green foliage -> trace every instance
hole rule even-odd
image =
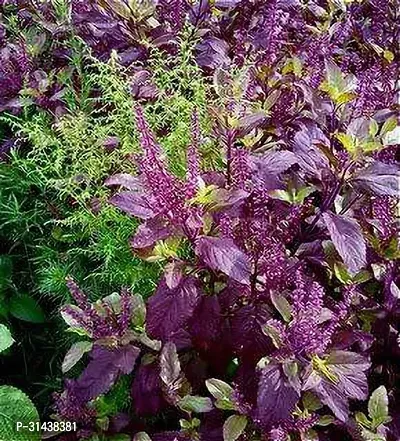
[[[355,416],[358,423],[362,431],[363,438],[367,441],[376,441],[385,440],[385,438],[376,431],[381,426],[391,421],[391,417],[389,416],[388,395],[385,386],[379,386],[371,395],[368,404],[368,417],[362,412],[357,412]]]
[[[119,412],[126,411],[129,407],[131,398],[130,397],[130,391],[131,379],[128,375],[123,375],[113,387],[111,391],[97,399],[95,403],[95,407],[97,412],[98,418],[102,418],[100,419],[111,417]]]
[[[29,427],[29,423],[39,422],[39,416],[37,411],[30,399],[22,391],[10,386],[0,386],[0,439],[16,441],[39,441],[41,438],[40,433],[21,428],[17,431],[16,423],[19,422]]]
[[[117,55],[112,56],[107,64],[92,58],[88,50],[79,39],[71,39],[70,43],[72,50],[70,71],[57,73],[67,90],[63,97],[68,111],[54,122],[51,115],[44,111],[32,113],[29,105],[19,117],[7,116],[2,119],[27,143],[28,147],[14,153],[9,164],[0,164],[0,234],[15,242],[24,241],[19,251],[30,261],[35,291],[58,300],[60,304],[69,299],[65,286],[65,276],[71,275],[80,282],[81,286],[99,295],[126,284],[145,297],[153,291],[158,270],[133,256],[127,241],[138,224],[106,203],[110,192],[103,184],[108,175],[118,172],[136,172],[136,166],[126,157],[140,151],[134,117],[134,100],[130,92],[131,72],[118,64]],[[152,80],[159,90],[158,98],[145,106],[149,121],[165,151],[174,172],[181,177],[186,173],[186,150],[191,138],[191,117],[195,108],[199,111],[203,132],[209,131],[210,123],[206,111],[206,85],[200,74],[192,54],[195,42],[188,39],[189,30],[182,35],[179,53],[175,56],[168,56],[155,49],[150,62],[153,73]],[[203,160],[217,163],[216,147],[205,141],[202,147]],[[117,136],[120,142],[117,148],[110,152],[102,146],[108,136]],[[73,80],[80,79],[78,90]],[[92,209],[94,203],[100,208],[96,211]],[[56,2],[57,9],[63,2]]]
[[[69,68],[51,72],[49,81],[56,81],[64,87],[63,97],[65,112],[57,117],[32,105],[33,91],[27,88],[22,92],[24,107],[19,115],[3,114],[0,118],[0,139],[6,139],[10,132],[18,138],[20,147],[12,152],[7,162],[0,162],[0,317],[6,320],[19,347],[18,353],[13,355],[13,362],[21,366],[22,373],[8,368],[4,371],[5,380],[25,389],[24,383],[17,379],[23,377],[31,394],[45,415],[51,412],[49,394],[59,387],[59,371],[52,366],[61,366],[61,353],[75,341],[73,333],[64,333],[65,326],[56,319],[59,306],[71,300],[64,279],[71,275],[94,300],[125,286],[145,298],[154,291],[161,269],[134,256],[128,241],[139,224],[107,203],[111,190],[104,186],[106,177],[119,172],[137,173],[136,166],[128,157],[140,152],[134,114],[135,101],[131,94],[132,70],[122,67],[114,54],[108,62],[97,61],[79,38],[69,36],[65,44],[70,50]],[[190,30],[185,30],[181,36],[179,53],[172,57],[153,48],[151,58],[152,81],[158,89],[158,99],[144,105],[149,122],[165,152],[172,171],[182,178],[186,171],[186,149],[191,140],[191,118],[194,110],[198,110],[203,135],[210,132],[211,125],[206,106],[207,86],[194,60],[193,49],[196,42],[192,39]],[[105,418],[129,405],[129,387],[116,386],[100,403]],[[205,138],[200,148],[204,163],[218,166],[221,157],[217,146]],[[61,24],[68,21],[67,1],[52,0],[57,21]],[[119,146],[110,152],[103,144],[110,136],[119,138]],[[26,35],[28,43],[35,37]],[[28,365],[36,368],[28,371]]]
[[[27,294],[20,294],[12,296],[9,306],[10,313],[16,318],[26,321],[34,323],[43,323],[45,320],[45,315],[42,309],[38,303],[32,297]]]
[[[5,325],[1,324],[0,325],[0,353],[6,350],[14,343],[14,339],[13,339],[10,331]]]

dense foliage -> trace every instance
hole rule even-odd
[[[29,393],[43,421],[75,422],[77,431],[57,430],[50,434],[60,441],[291,441],[330,440],[398,441],[400,437],[400,257],[397,220],[400,189],[398,103],[400,9],[394,0],[196,0],[45,0],[0,0],[0,156],[0,348],[4,373],[0,394],[0,439],[35,441],[40,433],[17,432],[10,420],[37,421],[38,414],[29,398],[13,385]]]

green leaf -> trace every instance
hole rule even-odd
[[[375,433],[367,429],[363,429],[362,432],[362,436],[365,441],[386,441],[386,437],[382,435],[375,434]]]
[[[0,291],[0,317],[7,318],[8,316],[9,309],[8,306],[8,302],[6,298],[6,294],[5,293]]]
[[[12,274],[12,260],[9,256],[5,255],[1,255],[0,258],[0,289],[3,288],[3,289],[8,285],[11,280]]]
[[[116,434],[118,435],[113,435],[109,437],[108,436],[108,441],[131,441],[131,436],[126,434]],[[149,438],[143,438],[143,440],[138,439],[140,440],[138,441],[151,441],[151,439]],[[133,439],[136,440],[136,438]],[[147,436],[146,433],[145,435]]]
[[[307,430],[302,436],[302,441],[319,441],[319,439],[320,439],[318,434],[315,430],[311,429]]]
[[[368,141],[361,144],[361,146],[362,150],[367,153],[375,151],[380,149],[383,147],[381,143],[377,141]]]
[[[224,441],[236,441],[243,433],[246,427],[248,422],[246,416],[240,415],[231,415],[225,422],[223,428],[223,435]]]
[[[329,415],[324,415],[320,417],[316,424],[323,427],[327,426],[331,424],[335,421],[335,418],[333,416]]]
[[[215,405],[216,408],[223,410],[236,410],[236,407],[234,403],[229,399],[218,399],[220,400],[216,400]]]
[[[341,263],[335,263],[334,266],[334,271],[335,275],[340,282],[346,285],[352,282],[352,278],[344,264],[340,262]]]
[[[232,394],[233,390],[233,388],[228,384],[221,380],[217,379],[208,379],[210,380],[206,380],[206,386],[208,390],[214,398],[219,399],[223,399],[230,398]]]
[[[10,312],[14,317],[28,322],[37,323],[41,323],[45,322],[45,315],[42,309],[35,300],[30,296],[26,294],[19,294],[12,297],[10,301]]]
[[[10,386],[0,386],[0,440],[25,441],[40,441],[41,437],[40,432],[31,432],[21,428],[17,432],[16,422],[20,422],[23,426],[27,426],[30,423],[39,422],[39,416],[37,411],[29,397],[19,390]]]
[[[318,397],[312,393],[308,391],[307,390],[304,394],[302,399],[303,405],[308,411],[314,412],[317,410],[321,409],[323,405]]]
[[[264,334],[269,337],[276,348],[280,348],[283,344],[280,331],[274,326],[272,324],[268,323],[268,324],[263,325],[261,329]]]
[[[385,121],[380,132],[381,137],[382,136],[394,130],[397,126],[397,118],[394,116],[391,117]]]
[[[144,432],[140,432],[135,435],[132,441],[152,441],[148,434]]]
[[[384,146],[395,145],[400,143],[400,126],[397,126],[392,130],[384,134],[383,141]]]
[[[387,391],[385,386],[380,386],[373,392],[369,400],[368,407],[368,411],[369,417],[372,421],[374,427],[378,427],[379,425],[387,422],[389,417],[388,402],[388,398]]]
[[[281,295],[274,291],[271,294],[271,301],[282,317],[287,323],[291,321],[292,315],[292,308],[291,306],[284,296]]]
[[[394,53],[392,51],[388,50],[384,50],[383,55],[383,56],[389,63],[393,62],[393,61],[395,57]]]
[[[357,284],[359,284],[364,283],[372,278],[372,276],[370,272],[366,270],[363,270],[361,271],[353,277],[353,282]]]
[[[92,349],[93,343],[86,341],[79,341],[81,342],[74,343],[68,351],[63,361],[62,366],[62,372],[65,373],[69,371],[70,369],[76,365],[86,352],[88,352]]]
[[[371,137],[375,137],[377,134],[379,130],[379,126],[376,120],[375,119],[371,119],[370,121],[369,130],[369,134]]]
[[[355,418],[357,422],[358,423],[364,427],[369,428],[373,427],[372,426],[371,420],[370,422],[368,418],[363,412],[356,412],[355,417]]]
[[[195,396],[187,395],[179,401],[178,406],[184,411],[189,413],[193,412],[200,413],[205,413],[211,411],[213,408],[212,402],[210,398],[206,397]]]
[[[0,325],[0,353],[4,351],[10,347],[14,342],[14,340],[9,330],[5,325],[1,324]]]
[[[264,335],[268,336],[272,341],[275,347],[279,349],[283,344],[281,333],[272,323],[268,323],[264,325],[263,325],[261,329]]]
[[[357,140],[354,135],[349,134],[345,133],[337,133],[336,137],[342,144],[345,149],[352,155],[354,155],[357,151]]]
[[[326,80],[321,84],[320,89],[328,94],[331,99],[338,105],[344,104],[352,100],[356,95],[352,92],[355,90],[357,83],[356,77],[353,74],[345,75],[343,73],[337,65],[331,62],[326,62]]]
[[[296,193],[294,195],[294,202],[297,204],[301,204],[304,202],[305,198],[315,191],[315,187],[311,186],[309,187],[305,187],[298,189]]]
[[[142,296],[136,294],[131,297],[132,304],[132,308],[131,321],[133,325],[139,328],[143,328],[145,324],[146,316],[146,308],[145,303]]]

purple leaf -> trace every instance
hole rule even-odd
[[[121,173],[112,176],[108,178],[105,182],[106,187],[107,186],[111,186],[116,185],[121,186],[133,191],[141,191],[142,189],[142,185],[139,178],[135,176],[125,173]]]
[[[321,171],[322,170],[329,167],[329,162],[327,158],[316,145],[320,144],[328,146],[329,145],[329,141],[318,127],[313,125],[306,127],[295,134],[293,148],[295,153],[299,161],[300,166],[308,173],[315,176],[320,177]]]
[[[267,174],[272,174],[277,175],[289,169],[293,165],[297,162],[296,156],[290,151],[283,150],[281,151],[277,151],[265,154],[263,157],[257,158],[260,165],[261,171]]]
[[[353,399],[362,400],[366,399],[368,396],[368,385],[366,376],[364,372],[369,368],[371,363],[364,357],[354,352],[340,351],[334,351],[329,356],[327,360],[327,365],[339,379],[339,383],[345,395]]]
[[[223,317],[218,298],[218,296],[204,296],[201,298],[190,323],[190,332],[192,337],[200,348],[207,349],[212,342],[222,338],[221,337],[223,328]]]
[[[165,266],[164,273],[165,278],[168,288],[172,289],[176,288],[179,284],[181,280],[183,275],[184,263],[177,261],[172,261],[174,262],[170,262]]]
[[[151,204],[151,200],[148,195],[141,194],[136,192],[122,192],[115,195],[110,198],[109,202],[113,205],[132,216],[134,216],[144,220],[154,218],[156,214],[153,209]]]
[[[375,161],[372,165],[361,171],[353,178],[353,182],[362,189],[369,191],[381,196],[392,196],[397,197],[400,193],[400,169],[398,166],[391,164],[386,164],[381,162]]]
[[[215,271],[220,271],[227,275],[232,279],[240,283],[248,285],[250,284],[250,262],[248,258],[234,243],[231,239],[230,239],[203,236],[198,239],[196,246],[196,254],[201,257],[205,264]]]
[[[297,158],[292,152],[286,151],[275,151],[277,152],[268,153],[261,157],[253,157],[252,161],[252,168],[254,172],[254,180],[263,186],[266,190],[273,190],[278,189],[282,186],[281,181],[278,175],[289,169],[293,165],[297,162]]]
[[[252,304],[243,306],[235,312],[230,321],[231,325],[232,342],[234,350],[239,354],[247,359],[256,361],[272,349],[272,342],[262,331],[262,327],[271,317],[267,308],[263,304],[255,305],[250,305]]]
[[[156,291],[148,301],[147,320],[147,331],[151,337],[167,342],[172,338],[175,333],[183,329],[192,315],[201,295],[201,291],[197,280],[192,277],[183,278],[179,285],[174,289],[168,288],[165,279],[161,281]]]
[[[242,118],[238,121],[238,126],[241,131],[240,133],[242,136],[249,133],[256,128],[261,127],[268,120],[268,116],[266,112],[260,112],[262,111],[254,113],[253,113]]]
[[[215,205],[215,208],[224,208],[231,207],[235,205],[239,205],[239,203],[243,202],[249,195],[249,193],[243,190],[239,189],[228,189],[221,188],[214,191],[213,196],[215,199],[212,204]]]
[[[161,354],[160,361],[160,365],[161,369],[160,376],[165,385],[168,386],[172,385],[180,377],[181,369],[180,364],[175,344],[169,342],[164,345]]]
[[[364,357],[354,352],[339,351],[335,351],[330,354],[328,358],[324,363],[332,378],[327,378],[323,373],[317,374],[314,370],[307,381],[320,398],[323,403],[328,406],[339,420],[344,421],[348,420],[349,408],[349,399],[365,400],[368,396],[368,387],[367,378],[365,372],[370,366],[370,362]],[[313,380],[309,381],[312,376]]]
[[[128,374],[132,371],[137,358],[141,350],[133,346],[129,345],[116,349],[111,349],[100,346],[95,346],[91,353],[91,360],[86,368],[79,378],[74,382],[74,393],[77,398],[82,401],[89,401],[109,391],[120,374]]]
[[[220,8],[231,8],[236,6],[242,0],[216,0],[215,3],[215,7]]]
[[[141,364],[138,368],[134,377],[132,388],[132,395],[134,403],[134,408],[137,416],[154,415],[161,411],[165,407],[166,403],[163,397],[162,388],[162,383],[160,377],[160,369],[157,363],[152,363],[148,364]]]
[[[120,142],[119,138],[115,136],[110,136],[103,141],[103,146],[106,151],[110,153],[116,149],[119,146]]]
[[[120,349],[118,358],[116,360],[115,364],[123,374],[130,374],[133,370],[137,357],[139,356],[140,350],[134,346],[128,345]]]
[[[366,243],[359,225],[355,219],[344,216],[334,214],[331,212],[326,212],[322,215],[336,249],[351,273],[356,274],[366,265]]]
[[[210,296],[202,296],[189,323],[189,329],[193,346],[198,350],[201,355],[202,359],[206,361],[215,370],[223,372],[232,357],[231,342],[231,336],[229,330],[229,324],[222,313],[219,301],[219,296],[214,295]]]
[[[300,397],[300,392],[295,390],[289,383],[282,369],[281,365],[272,362],[261,370],[258,389],[257,404],[257,408],[255,412],[255,417],[263,426],[272,425],[289,418],[294,408]]]
[[[141,249],[150,247],[154,245],[157,241],[166,239],[174,233],[174,229],[165,222],[165,220],[158,216],[147,221],[139,226],[136,233],[130,241],[130,245],[135,249]]]

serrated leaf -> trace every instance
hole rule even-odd
[[[387,390],[386,390],[385,386],[380,386],[372,393],[368,403],[368,411],[369,417],[372,421],[374,426],[377,427],[387,421],[389,415]]]
[[[14,340],[9,329],[4,325],[0,323],[0,353],[4,351],[10,347],[14,342]]]
[[[199,413],[203,413],[210,412],[213,408],[213,406],[210,398],[206,397],[195,396],[187,395],[179,401],[178,405],[182,410],[190,413],[192,412]]]
[[[243,433],[246,428],[248,422],[246,416],[240,415],[231,415],[225,422],[223,428],[223,435],[224,441],[236,441]]]
[[[72,367],[76,365],[83,356],[83,355],[91,350],[93,346],[93,342],[82,341],[73,344],[65,356],[62,365],[62,372],[65,373],[69,371]]]
[[[27,395],[15,388],[10,386],[0,386],[0,440],[25,441],[40,441],[41,437],[39,432],[30,432],[20,427],[18,431],[16,429],[16,422],[20,422],[23,426],[27,426],[30,422],[39,422],[39,416],[35,407]]]
[[[284,296],[272,290],[271,295],[271,300],[274,306],[278,311],[280,313],[282,317],[287,323],[291,321],[292,315],[292,308],[291,306]]]
[[[11,298],[9,308],[10,312],[14,317],[24,321],[35,323],[45,323],[45,315],[42,309],[38,303],[32,297],[27,294],[19,294],[15,295]]]

